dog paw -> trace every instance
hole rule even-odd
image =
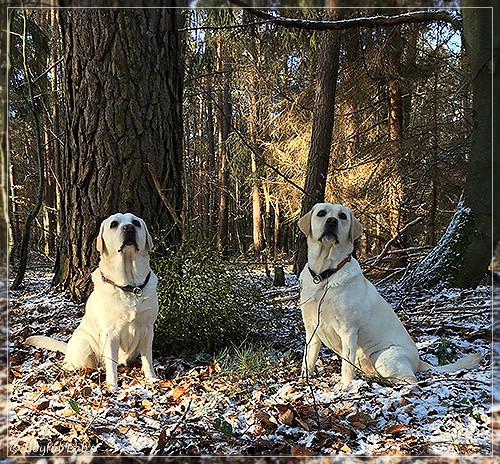
[[[346,391],[350,389],[350,387],[354,384],[353,379],[344,379],[339,381],[334,385],[334,389],[337,390],[342,391]]]
[[[106,390],[110,393],[116,393],[118,390],[118,385],[115,383],[107,383],[105,386]]]

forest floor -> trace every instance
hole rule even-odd
[[[395,285],[379,289],[395,310],[417,343],[423,359],[434,364],[446,362],[478,350],[484,356],[480,367],[447,375],[429,371],[418,374],[418,384],[396,386],[370,378],[357,379],[345,392],[334,388],[340,377],[339,359],[326,348],[322,348],[320,372],[307,383],[299,376],[304,333],[298,300],[292,298],[298,291],[296,277],[287,274],[287,286],[269,293],[269,304],[262,310],[262,344],[260,348],[240,347],[234,363],[226,353],[207,365],[178,358],[155,356],[155,367],[161,381],[150,384],[145,381],[139,366],[119,369],[120,389],[112,395],[105,387],[103,370],[69,373],[61,371],[62,355],[24,346],[25,337],[34,334],[44,334],[67,340],[79,322],[83,312],[63,295],[50,291],[50,272],[39,269],[29,273],[24,291],[12,292],[9,313],[9,403],[5,405],[9,420],[8,455],[69,455],[78,454],[107,455],[287,455],[298,456],[351,454],[362,455],[479,455],[492,458],[492,433],[499,430],[500,390],[492,393],[491,364],[492,305],[490,288],[482,285],[473,291],[456,290],[404,293]],[[500,344],[493,344],[494,351],[500,351]],[[500,290],[493,292],[500,302]]]

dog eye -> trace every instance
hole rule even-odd
[[[326,210],[320,210],[319,212],[318,210],[317,216],[320,217],[324,217],[326,214]]]
[[[118,226],[118,221],[114,220],[116,221],[112,221],[110,225],[110,228],[113,229],[117,228]]]
[[[339,219],[344,220],[348,219],[347,218],[347,215],[345,213],[341,212],[339,215]]]
[[[137,227],[140,228],[141,226],[140,222],[137,220],[132,220],[132,224]]]

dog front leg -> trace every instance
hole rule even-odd
[[[341,335],[342,345],[341,382],[343,388],[347,388],[353,380],[355,376],[354,371],[355,360],[357,347],[357,331],[351,330]]]
[[[310,336],[309,333],[306,333],[306,342],[304,350],[303,362],[302,369],[302,376],[306,378],[314,374],[316,361],[320,350],[321,344],[322,343],[320,339],[317,335]]]
[[[142,339],[139,345],[139,351],[141,356],[142,366],[145,378],[150,379],[157,379],[156,375],[153,368],[152,346],[153,338],[153,327],[150,327],[146,335]]]
[[[118,377],[117,372],[118,356],[119,344],[118,340],[110,339],[110,336],[108,332],[104,341],[104,361],[106,373],[106,381],[111,391],[116,391],[118,387]]]

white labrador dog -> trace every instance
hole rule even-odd
[[[100,262],[98,267],[92,274],[94,289],[87,302],[84,316],[67,344],[49,337],[35,336],[27,338],[26,343],[33,345],[65,353],[64,367],[69,370],[84,368],[95,368],[103,362],[106,370],[106,381],[112,391],[116,390],[118,381],[117,365],[131,363],[140,353],[144,372],[146,379],[155,379],[152,355],[153,327],[158,314],[158,301],[156,292],[157,278],[151,270],[149,254],[153,247],[152,240],[145,223],[142,219],[130,213],[123,214],[117,213],[102,222],[97,240],[97,248],[100,254]]]
[[[307,375],[313,374],[321,343],[325,344],[342,358],[341,387],[347,387],[355,377],[355,365],[367,373],[377,373],[385,378],[416,383],[415,373],[428,369],[446,372],[472,367],[480,362],[480,353],[471,354],[451,364],[435,367],[421,360],[415,344],[392,309],[375,288],[363,275],[359,264],[352,256],[354,240],[361,236],[362,226],[348,207],[327,203],[320,203],[298,221],[299,229],[307,236],[308,250],[308,261],[300,275],[301,289],[301,308],[306,331],[306,343],[302,372]]]

